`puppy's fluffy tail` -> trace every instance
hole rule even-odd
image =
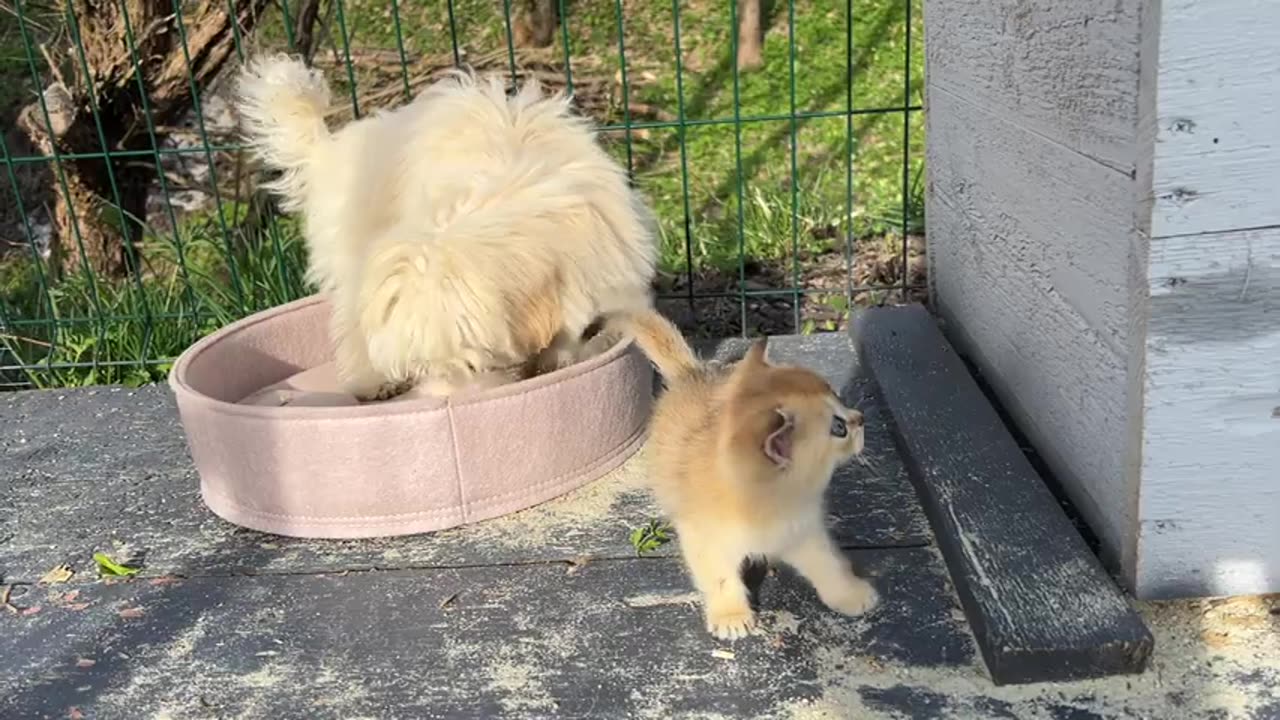
[[[301,188],[297,185],[298,175],[311,161],[318,146],[327,143],[330,137],[324,118],[330,104],[330,90],[321,73],[307,67],[299,60],[283,55],[274,55],[255,59],[246,64],[239,78],[237,104],[246,138],[263,163],[286,174],[273,187],[290,202],[298,202]]]
[[[701,363],[679,330],[672,322],[655,310],[614,315],[608,319],[611,323],[634,337],[635,341],[665,379],[672,381],[696,373],[701,367]]]

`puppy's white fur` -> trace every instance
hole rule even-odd
[[[569,353],[585,328],[600,315],[649,307],[656,252],[654,220],[618,165],[596,143],[587,122],[573,114],[565,97],[546,97],[534,83],[508,98],[500,79],[479,80],[460,72],[438,81],[405,106],[362,119],[330,134],[323,119],[331,96],[322,75],[287,57],[275,56],[249,63],[241,77],[239,107],[248,140],[264,164],[283,172],[269,187],[283,198],[285,208],[302,212],[310,257],[309,277],[331,300],[338,369],[348,389],[361,398],[384,397],[420,380],[446,391],[478,378],[518,377],[517,369],[540,352]]]

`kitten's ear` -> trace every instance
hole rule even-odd
[[[767,341],[767,337],[762,337],[753,343],[744,357],[744,364],[751,366],[763,366],[768,364],[766,359]]]
[[[785,469],[791,462],[794,443],[795,422],[792,416],[782,409],[777,409],[774,421],[771,425],[771,431],[764,440],[763,449],[770,461],[780,469]]]

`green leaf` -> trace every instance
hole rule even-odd
[[[104,553],[99,552],[93,554],[93,558],[97,564],[101,575],[113,577],[127,577],[135,575],[139,573],[141,569],[120,564],[115,561]]]
[[[633,530],[630,534],[630,541],[635,549],[638,556],[646,554],[654,551],[671,540],[670,533],[670,525],[651,519],[647,525]]]

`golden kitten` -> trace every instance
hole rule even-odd
[[[870,583],[856,575],[825,527],[824,495],[835,467],[863,451],[863,417],[859,411],[846,408],[826,381],[807,369],[775,365],[766,360],[766,340],[754,342],[744,359],[729,368],[713,368],[700,363],[674,324],[655,312],[644,312],[620,320],[666,380],[667,389],[657,402],[650,428],[650,483],[656,499],[673,524],[692,580],[704,598],[707,629],[718,638],[733,639],[747,635],[756,621],[740,571],[744,560],[764,557],[786,562],[810,581],[827,607],[852,616],[874,608],[879,598]]]
[[[310,261],[307,275],[331,301],[338,370],[348,390],[362,398],[387,397],[419,381],[444,393],[476,380],[487,385],[517,380],[528,361],[542,351],[571,360],[584,330],[603,313],[648,308],[656,253],[654,220],[620,166],[598,145],[586,120],[574,115],[564,96],[545,97],[532,82],[509,98],[499,77],[481,81],[459,71],[433,84],[407,105],[360,119],[331,134],[325,124],[330,92],[321,74],[286,56],[273,56],[250,63],[241,75],[238,105],[247,137],[264,164],[283,172],[269,187],[282,197],[285,209],[302,211]]]

